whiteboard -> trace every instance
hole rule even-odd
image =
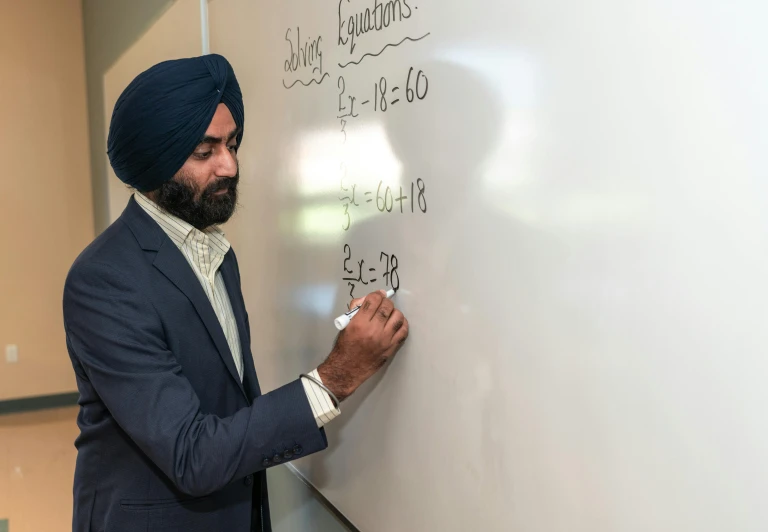
[[[226,228],[238,251],[253,330],[255,363],[266,388],[274,388],[321,363],[335,338],[333,322],[350,298],[398,282],[397,304],[411,321],[411,337],[396,359],[343,406],[342,415],[328,426],[330,449],[295,464],[361,531],[502,530],[534,532],[761,531],[768,529],[768,415],[768,330],[767,147],[768,99],[766,4],[758,1],[614,0],[567,2],[520,0],[283,1],[213,0],[209,5],[211,50],[231,59],[244,91],[247,121],[241,159],[243,196],[239,214]]]

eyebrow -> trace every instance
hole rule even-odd
[[[205,135],[200,141],[197,145],[206,144],[218,144],[224,142],[224,138]],[[228,142],[240,134],[243,130],[242,126],[236,128],[231,132],[229,134],[226,139],[226,142]]]

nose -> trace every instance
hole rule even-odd
[[[234,177],[237,173],[238,165],[236,153],[226,146],[222,146],[217,157],[217,162],[216,173],[217,177]]]

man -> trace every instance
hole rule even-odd
[[[262,396],[253,364],[248,316],[242,296],[237,258],[219,227],[235,212],[239,173],[236,153],[243,137],[244,115],[241,92],[232,68],[221,55],[166,61],[139,75],[126,89],[116,104],[110,126],[107,154],[118,177],[136,190],[120,218],[82,252],[73,265],[65,284],[63,306],[67,345],[80,391],[78,455],[75,477],[73,531],[271,531],[265,469],[327,448],[323,425],[340,413],[337,401],[343,401],[397,352],[409,333],[407,320],[379,291],[368,295],[353,322],[339,335],[327,359],[315,371]]]

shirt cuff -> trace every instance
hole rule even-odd
[[[339,409],[335,407],[331,398],[325,390],[310,379],[302,378],[302,382],[318,427],[319,428],[327,424],[341,413]],[[315,368],[309,375],[321,382],[323,382]]]

